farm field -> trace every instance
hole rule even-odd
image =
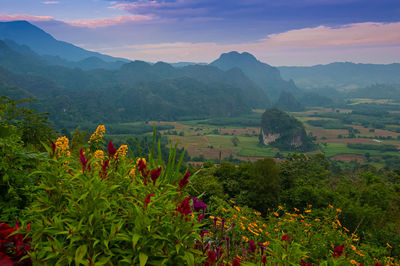
[[[259,127],[257,123],[261,120],[262,110],[254,110],[253,114],[232,118],[220,118],[172,122],[165,121],[161,122],[151,121],[147,123],[153,125],[157,128],[169,128],[160,130],[161,134],[168,139],[169,143],[177,143],[179,148],[185,148],[192,161],[212,160],[217,161],[220,157],[224,160],[229,159],[235,159],[245,161],[255,161],[262,158],[269,157],[279,158],[287,156],[290,152],[277,149],[277,148],[259,145]],[[380,146],[386,146],[391,145],[400,149],[400,124],[396,124],[395,120],[379,128],[375,128],[370,125],[360,125],[356,120],[354,124],[341,122],[341,116],[348,116],[353,110],[346,108],[314,108],[301,112],[294,112],[290,113],[303,123],[308,134],[314,137],[314,141],[318,144],[319,148],[309,153],[324,153],[328,158],[345,162],[356,161],[361,163],[368,161],[380,165],[384,163],[383,157],[400,157],[400,152],[395,150],[383,151]],[[356,99],[360,104],[371,101]],[[125,123],[124,126],[141,124],[135,123]],[[379,103],[386,103],[384,100]],[[397,113],[389,113],[394,115]]]

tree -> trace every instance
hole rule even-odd
[[[235,137],[232,137],[231,141],[236,148],[240,142],[239,138],[237,136],[233,136]]]

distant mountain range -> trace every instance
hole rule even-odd
[[[355,89],[368,86],[379,83],[388,84],[400,84],[400,64],[398,63],[384,65],[376,64],[358,64],[347,62],[337,62],[325,65],[319,65],[308,67],[300,67],[296,66],[292,67],[278,67],[284,79],[292,79],[300,88],[311,89],[317,89],[327,87],[343,90]]]
[[[50,112],[52,120],[60,127],[86,123],[115,122],[141,120],[167,120],[203,118],[214,116],[234,116],[249,112],[254,108],[261,109],[273,106],[290,111],[303,110],[304,106],[330,106],[333,100],[345,97],[330,86],[319,87],[324,78],[313,77],[314,68],[277,68],[261,62],[249,53],[232,52],[223,54],[211,64],[198,64],[187,62],[172,64],[160,62],[154,64],[141,61],[131,61],[85,50],[68,43],[57,40],[42,30],[25,21],[0,22],[0,94],[15,98],[35,98],[40,101],[35,106],[42,111]],[[308,92],[298,88],[293,81],[286,81],[281,77],[288,78],[291,74],[293,79],[303,81],[316,80],[316,83],[305,87],[314,89]],[[389,74],[382,71],[381,75],[392,81],[396,81],[400,75],[395,76],[397,64],[394,64]],[[335,81],[334,74],[322,67],[321,73],[325,73]],[[301,79],[306,72],[308,79]]]

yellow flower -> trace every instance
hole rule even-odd
[[[238,207],[236,206],[235,206],[234,205],[234,209],[239,212],[242,210]]]
[[[311,210],[305,210],[305,213],[311,213]]]
[[[279,214],[276,212],[272,213],[277,217],[279,217]]]
[[[350,232],[348,231],[350,230],[345,227],[342,228],[347,232]]]
[[[299,212],[299,209],[295,208],[293,209],[297,212]]]
[[[388,246],[386,247],[392,248],[392,247],[389,243],[385,244]]]
[[[313,206],[310,204],[307,206],[310,208]]]
[[[352,250],[356,251],[358,249],[353,245],[351,245]]]
[[[273,229],[278,232],[280,230],[277,228]]]
[[[263,246],[268,246],[270,243],[270,241],[267,241],[263,243]]]
[[[228,211],[224,208],[222,208],[223,213],[224,212],[226,212]]]
[[[337,219],[336,221],[339,226],[341,227],[342,226],[339,220]]]
[[[279,207],[277,208],[282,210],[284,208],[281,206],[277,206]]]
[[[315,221],[317,222],[322,221],[320,219],[316,218]]]
[[[335,210],[340,213],[342,212],[342,210],[338,208]]]
[[[230,200],[231,203],[236,204],[233,200]]]
[[[209,216],[210,219],[214,219],[216,217],[212,216]]]
[[[136,164],[139,165],[140,160],[141,161],[145,164],[146,164],[146,159],[144,158],[139,158],[136,160]]]
[[[243,216],[241,216],[241,219],[246,220],[247,220],[247,218]]]
[[[117,151],[115,155],[115,156],[119,155],[117,156],[122,157],[126,156],[128,150],[128,146],[126,145],[121,145]]]
[[[248,242],[249,241],[247,237],[246,236],[242,236],[242,239],[246,242]]]
[[[255,215],[260,216],[262,214],[259,212],[254,212]]]
[[[354,265],[355,265],[359,264],[354,260],[350,260],[350,263]]]
[[[129,172],[129,177],[130,175],[133,179],[136,175],[136,168],[134,165],[133,167]]]
[[[69,145],[69,141],[67,137],[64,136],[57,139],[55,144],[56,148],[56,155],[57,157],[64,156],[70,157]]]
[[[89,144],[93,142],[96,142],[94,143],[101,141],[104,136],[105,130],[105,126],[103,125],[99,125],[96,130],[91,136],[88,142]]]

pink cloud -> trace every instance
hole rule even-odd
[[[11,21],[18,20],[37,21],[49,21],[54,19],[53,17],[49,16],[37,16],[25,14],[18,14],[14,15],[0,14],[0,21]]]
[[[54,4],[58,4],[61,2],[57,1],[45,1],[41,3],[48,5]]]
[[[117,24],[119,24],[129,22],[134,22],[151,20],[152,18],[151,16],[141,15],[136,15],[132,16],[122,16],[114,18],[104,18],[88,20],[67,21],[66,23],[67,23],[74,26],[83,27],[93,28],[111,26]]]
[[[309,47],[345,46],[370,45],[383,45],[400,43],[400,22],[392,23],[379,23],[367,22],[365,23],[361,23],[345,25],[338,28],[335,28],[323,26],[293,30],[277,34],[270,34],[263,42],[269,46]]]

